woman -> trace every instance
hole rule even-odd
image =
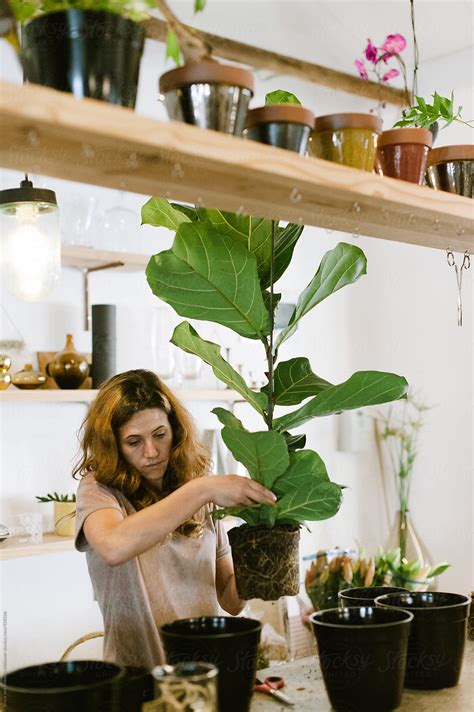
[[[248,478],[234,475],[209,476],[210,464],[208,454],[199,442],[190,416],[168,388],[151,371],[135,370],[114,376],[103,385],[91,406],[82,427],[82,455],[72,475],[82,477],[77,491],[76,548],[86,553],[88,569],[104,621],[104,660],[126,665],[140,665],[149,669],[165,661],[158,629],[163,624],[181,618],[218,614],[220,606],[232,615],[239,614],[244,604],[237,594],[228,539],[221,522],[212,520],[212,505],[231,506],[276,502],[276,497],[269,490]]]

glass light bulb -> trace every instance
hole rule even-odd
[[[2,206],[1,264],[6,287],[12,294],[26,301],[36,301],[45,297],[51,292],[59,279],[61,262],[59,220],[58,206],[32,202],[24,202]]]

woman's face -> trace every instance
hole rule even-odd
[[[150,408],[139,412],[132,416],[124,425],[119,428],[119,443],[122,454],[127,463],[136,470],[151,484],[160,489],[162,481],[168,467],[173,439],[173,434],[166,412],[158,408]]]

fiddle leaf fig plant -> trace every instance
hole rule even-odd
[[[142,207],[142,223],[166,228],[176,232],[172,247],[151,257],[146,270],[147,279],[153,293],[185,318],[215,322],[228,328],[245,338],[261,342],[267,361],[267,383],[259,390],[254,390],[222,355],[219,344],[203,339],[190,323],[184,320],[175,329],[170,341],[186,352],[197,356],[209,365],[218,378],[241,395],[263,419],[265,430],[251,433],[233,413],[221,407],[212,410],[223,426],[222,437],[227,447],[253,478],[277,494],[277,505],[258,505],[218,509],[214,516],[221,518],[227,515],[238,516],[251,526],[300,525],[305,522],[326,519],[335,515],[341,504],[343,486],[330,481],[324,462],[317,453],[305,448],[306,436],[290,432],[313,418],[405,398],[408,385],[404,378],[395,374],[375,371],[359,371],[342,383],[334,384],[314,372],[306,356],[278,362],[279,349],[292,335],[301,319],[311,310],[336,291],[355,282],[366,273],[366,257],[358,247],[343,242],[325,254],[314,276],[299,297],[288,325],[274,338],[274,318],[280,295],[274,292],[274,285],[289,266],[295,246],[304,228],[300,225],[281,225],[274,221],[199,207],[184,206],[153,197]],[[274,407],[298,407],[275,417]]]

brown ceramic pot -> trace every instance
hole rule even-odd
[[[78,389],[89,373],[89,366],[86,357],[76,351],[73,341],[72,334],[67,334],[66,343],[63,351],[56,354],[52,360],[46,367],[47,374],[52,377],[61,389]]]
[[[382,120],[372,114],[358,113],[341,113],[321,116],[316,118],[309,146],[310,155],[315,157],[371,172],[374,166],[377,138],[382,129]]]
[[[428,183],[433,189],[455,193],[472,199],[474,195],[474,145],[456,145],[446,146],[434,149],[429,153],[426,178]]]
[[[379,136],[376,157],[376,169],[378,174],[418,184],[423,184],[428,156],[433,140],[432,134],[428,129],[418,128],[396,128],[384,132]]]
[[[293,104],[274,104],[253,109],[248,112],[245,133],[246,138],[284,149],[292,150],[302,155],[306,153],[309,139],[314,122],[314,114],[309,110],[299,105]]]

